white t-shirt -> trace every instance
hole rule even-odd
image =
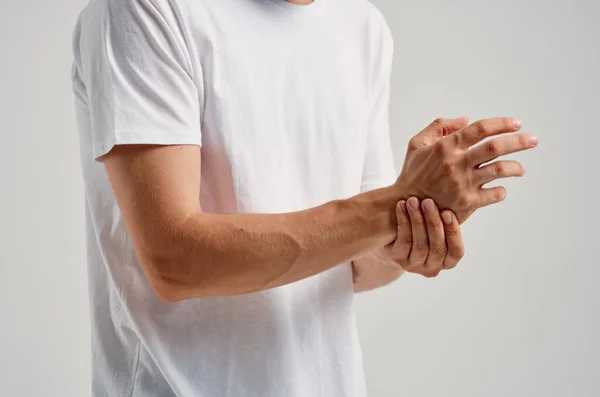
[[[93,354],[93,396],[98,397],[241,397],[362,397],[366,394],[353,308],[351,267],[348,263],[293,284],[241,296],[199,298],[167,304],[156,297],[140,266],[102,164],[95,160],[120,144],[185,144],[202,146],[201,204],[204,211],[218,213],[277,213],[301,210],[393,183],[396,177],[390,145],[388,123],[389,81],[393,48],[391,34],[381,14],[367,0],[317,0],[306,7],[279,0],[92,0],[81,14],[75,30],[73,80],[79,129],[86,201]]]

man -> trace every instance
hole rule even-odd
[[[494,118],[467,125],[467,119],[438,119],[411,140],[402,172],[396,175],[391,154],[388,125],[389,80],[392,61],[392,37],[381,14],[365,0],[218,0],[92,0],[81,14],[74,35],[74,82],[86,197],[93,352],[93,396],[156,396],[365,397],[360,351],[353,314],[353,290],[372,289],[395,280],[404,269],[430,277],[455,266],[464,251],[459,226],[478,208],[503,200],[505,189],[481,187],[498,178],[524,174],[518,162],[502,161],[479,167],[500,156],[535,146],[536,138],[521,134],[503,135],[478,146],[484,138],[519,130],[521,123],[510,118]]]

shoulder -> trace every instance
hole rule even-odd
[[[158,31],[172,36],[179,33],[180,23],[179,0],[91,0],[80,14],[74,31],[75,35],[102,36],[111,40],[119,40],[126,37],[133,41],[136,37],[144,37],[155,36]]]
[[[133,17],[140,16],[147,16],[153,18],[157,22],[179,16],[182,9],[186,8],[181,6],[188,0],[90,0],[81,13],[79,19],[83,22],[91,24],[103,21],[110,20],[111,24],[121,24],[126,25],[132,23],[139,22]]]

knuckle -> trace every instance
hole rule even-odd
[[[459,208],[463,210],[470,208],[472,205],[472,203],[470,197],[467,195],[464,195],[460,196],[457,202],[458,209]]]
[[[432,121],[431,125],[435,125],[438,126],[443,124],[444,123],[444,119],[442,118],[437,118]]]
[[[434,247],[430,250],[430,254],[437,258],[442,258],[446,256],[447,250],[445,246],[441,245],[439,246]]]
[[[408,147],[409,151],[412,151],[417,149],[420,147],[418,139],[415,137],[414,137],[410,139],[408,143]]]
[[[409,235],[406,235],[399,239],[398,244],[399,242],[400,247],[403,247],[408,246],[408,247],[412,246],[412,237],[409,233]]]
[[[444,230],[447,237],[452,237],[458,234],[459,230],[458,228],[453,225],[455,224],[450,224],[452,225],[445,226],[445,228]]]
[[[394,253],[391,259],[397,264],[402,266],[408,264],[408,258],[404,255],[400,253]]]
[[[518,142],[519,148],[524,149],[528,148],[529,146],[529,141],[527,136],[525,135],[519,135],[518,138]]]
[[[489,141],[484,144],[484,148],[486,152],[487,153],[492,156],[497,156],[499,152],[499,150],[497,142],[492,140],[493,141]]]
[[[447,149],[444,143],[446,141],[442,140],[437,142],[434,144],[434,153],[437,155],[441,156],[446,157],[447,153]]]
[[[413,254],[417,257],[426,257],[429,251],[427,246],[421,243],[416,243],[413,247]]]
[[[462,186],[461,179],[455,176],[451,176],[449,182],[449,186],[452,193],[460,192]]]
[[[440,217],[433,218],[429,217],[428,219],[427,217],[427,224],[428,228],[434,230],[442,228],[443,226],[441,219],[438,218]]]
[[[474,130],[480,135],[485,135],[486,133],[486,129],[484,124],[483,121],[479,120],[473,124],[473,126]]]
[[[477,194],[473,193],[473,194],[468,195],[467,200],[467,208],[479,208],[481,205],[481,199]]]
[[[424,217],[419,213],[420,214],[417,214],[412,218],[411,219],[412,224],[421,227],[423,224],[424,226],[425,221]],[[419,210],[418,210],[416,211],[421,211]]]
[[[494,173],[494,174],[500,176],[505,174],[506,172],[506,164],[502,162],[497,162],[495,163],[494,164],[494,169],[493,167]]]
[[[448,161],[446,161],[442,163],[442,171],[445,176],[451,176],[455,175],[456,171],[456,164],[453,164],[455,163]]]
[[[471,210],[475,208],[479,208],[480,204],[480,199],[478,195],[474,193],[469,193],[462,196],[459,200],[458,205],[461,210],[466,211]]]

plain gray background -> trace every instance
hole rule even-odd
[[[468,116],[473,120],[495,116],[517,116],[524,121],[523,131],[539,134],[540,144],[536,151],[513,157],[523,161],[528,171],[525,179],[506,181],[509,192],[506,202],[480,211],[464,225],[467,254],[457,269],[432,280],[409,275],[389,287],[357,297],[358,324],[364,351],[366,376],[371,397],[494,396],[600,396],[600,307],[597,209],[598,180],[595,158],[599,150],[600,34],[600,3],[594,0],[415,1],[381,0],[375,2],[385,14],[396,40],[391,123],[397,164],[400,169],[407,140],[435,118]],[[0,20],[0,122],[2,137],[0,164],[0,314],[0,396],[89,396],[90,367],[88,311],[82,187],[70,83],[71,29],[86,0],[4,0]]]

